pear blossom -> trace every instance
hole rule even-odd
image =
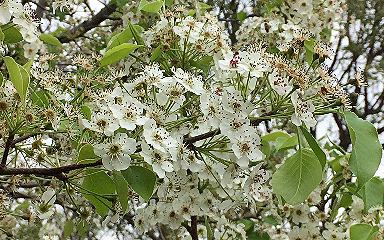
[[[260,144],[260,138],[256,132],[255,131],[255,130],[250,127],[246,128],[245,128],[241,134],[239,134],[235,140],[231,140],[232,144],[232,149],[237,158],[238,158],[237,163],[240,167],[247,167],[249,162],[249,160],[254,161],[263,160],[265,156],[258,148]]]
[[[112,136],[115,130],[119,129],[119,125],[117,121],[108,111],[104,110],[103,110],[99,112],[93,112],[91,118],[91,120],[86,119],[82,119],[82,123],[84,127],[96,132],[103,133],[107,136]]]
[[[107,144],[103,143],[94,145],[94,153],[102,158],[103,165],[106,169],[111,170],[116,170],[118,171],[126,169],[130,166],[131,161],[130,154],[134,153],[136,149],[136,142],[134,139],[130,138],[124,133],[117,133],[112,142]]]
[[[161,127],[157,127],[156,121],[153,119],[149,119],[144,125],[144,130],[143,135],[145,139],[146,142],[156,149],[166,153],[168,150],[177,146],[177,143],[175,139],[171,137],[171,135],[165,129]]]
[[[54,213],[54,208],[53,206],[56,200],[56,194],[54,190],[52,189],[48,189],[48,190],[44,192],[41,198],[42,202],[39,206],[39,210],[40,214],[37,216],[41,219],[46,219],[51,217]]]
[[[296,91],[292,93],[291,98],[295,111],[291,118],[292,122],[293,123],[297,126],[300,126],[302,121],[306,124],[307,127],[312,127],[316,125],[316,121],[313,114],[315,108],[311,101],[312,100],[303,101],[300,95],[301,95],[300,90],[296,90]]]
[[[268,78],[271,86],[279,95],[284,95],[288,93],[292,90],[292,86],[290,86],[287,78],[285,77],[280,76],[280,75],[277,70],[274,70],[273,72],[269,74]]]

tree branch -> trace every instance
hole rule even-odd
[[[83,35],[90,30],[96,27],[102,22],[108,18],[117,8],[117,4],[111,4],[106,6],[90,19],[71,29],[67,31],[65,36],[63,36],[57,37],[61,43],[67,43]]]
[[[74,164],[60,167],[52,168],[6,168],[0,169],[0,175],[11,175],[30,174],[34,174],[46,176],[52,176],[56,177],[61,180],[65,180],[69,179],[62,173],[67,173],[70,171],[78,169],[82,169],[84,168],[97,166],[102,164],[102,160],[98,160],[98,161],[93,163],[79,164]]]
[[[4,169],[6,166],[7,159],[8,157],[9,151],[13,142],[14,136],[13,134],[10,134],[5,145],[5,147],[2,159],[0,166],[0,170]]]

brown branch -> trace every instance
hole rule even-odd
[[[79,164],[74,164],[60,167],[50,168],[8,168],[0,169],[0,175],[15,175],[34,174],[46,176],[52,176],[56,177],[61,180],[65,180],[69,179],[62,173],[68,173],[69,171],[91,167],[97,166],[102,164],[102,160],[98,160],[98,161],[93,163]]]
[[[28,134],[27,134],[13,140],[11,146],[12,147],[14,147],[16,143],[18,143],[28,139],[29,138],[33,137],[38,135],[40,133],[30,133]]]
[[[90,19],[81,23],[81,24],[67,31],[65,36],[61,36],[57,37],[61,43],[67,43],[83,35],[90,30],[96,27],[102,22],[108,18],[117,8],[117,4],[111,4],[106,6]]]
[[[13,134],[10,134],[5,145],[5,147],[2,159],[0,166],[0,170],[4,169],[6,166],[7,159],[8,157],[9,151],[13,142],[14,136]]]

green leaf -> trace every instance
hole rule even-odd
[[[264,160],[267,161],[269,160],[270,154],[270,146],[268,141],[262,139],[261,142],[260,150],[261,150],[263,154],[264,152],[265,158]]]
[[[308,131],[305,127],[301,126],[300,127],[300,128],[309,145],[316,155],[322,167],[323,170],[326,163],[326,156],[322,149],[319,146],[316,140],[312,135],[312,134],[308,132]]]
[[[241,21],[241,22],[245,20],[247,16],[247,14],[243,11],[241,11],[237,13],[237,19]]]
[[[175,1],[173,0],[165,0],[165,4],[167,7],[171,7],[173,2]]]
[[[214,235],[209,222],[208,219],[208,217],[207,216],[203,216],[205,217],[205,224],[207,232],[207,240],[214,240]]]
[[[306,62],[309,64],[311,64],[313,60],[313,57],[314,53],[309,50],[306,50],[305,56],[306,58]]]
[[[23,38],[21,34],[17,28],[13,27],[9,27],[6,25],[5,25],[1,27],[4,34],[4,41],[3,39],[4,44],[13,44],[21,41]]]
[[[258,232],[253,232],[249,234],[247,232],[247,240],[270,240],[270,238],[268,234],[264,232],[263,234],[262,234]]]
[[[112,179],[101,169],[90,169],[92,168],[86,170],[86,176],[84,179],[82,187],[89,191],[82,190],[83,196],[93,203],[95,207],[97,212],[103,217],[105,216],[107,212],[112,206],[112,202],[108,200],[101,195],[109,195],[115,193],[115,185]]]
[[[6,56],[5,58],[4,56],[4,61],[6,64],[11,80],[20,96],[23,102],[25,102],[27,90],[29,83],[29,75],[27,71],[20,65],[16,63],[13,59],[12,57]]]
[[[78,164],[91,163],[98,161],[101,158],[94,153],[94,148],[93,146],[89,144],[85,144],[85,145],[81,147],[78,156]]]
[[[365,208],[365,212],[368,213],[368,211],[371,207],[376,206],[382,206],[384,200],[383,196],[384,192],[384,184],[379,178],[375,177],[373,178],[367,182],[364,188],[365,189],[364,194],[364,199],[363,197]]]
[[[298,145],[298,139],[297,135],[293,135],[293,136],[287,139],[285,138],[280,138],[280,137],[276,139],[276,151],[285,150],[289,148],[291,148],[297,145]]]
[[[130,166],[128,169],[120,171],[126,180],[130,185],[132,189],[144,199],[147,201],[149,200],[153,193],[154,188],[156,179],[156,175],[153,172],[146,168],[138,166]]]
[[[314,47],[315,43],[314,39],[310,39],[309,41],[304,41],[304,46],[306,50],[312,52],[313,54],[314,50]]]
[[[382,153],[382,146],[379,141],[377,131],[375,127],[369,122],[365,120],[358,118],[354,113],[349,111],[345,111],[344,116],[348,126],[350,132],[351,140],[353,148],[350,158],[349,163],[351,170],[354,173],[358,180],[358,184],[359,188],[360,188],[373,177],[377,170],[381,161]]]
[[[91,114],[92,116],[91,111],[91,110],[88,106],[84,105],[82,105],[81,108],[81,114],[82,112],[84,116],[87,120],[91,120]]]
[[[55,37],[49,34],[41,34],[40,36],[40,40],[44,41],[46,43],[57,46],[63,47],[61,42]]]
[[[0,71],[0,88],[2,86],[4,78],[2,73]]]
[[[111,49],[123,43],[125,43],[132,39],[134,37],[134,33],[133,35],[131,28],[128,27],[123,31],[121,33],[117,34],[111,38],[107,45],[107,50]],[[133,25],[133,27],[138,33],[142,32],[142,28],[138,25]]]
[[[249,229],[253,229],[255,223],[254,222],[254,221],[247,219],[240,219],[242,220],[238,220],[237,223],[238,224],[242,223],[242,225],[243,223],[245,227],[244,228],[245,231],[248,231]]]
[[[356,225],[352,225],[349,230],[350,232],[350,239],[353,240],[372,240],[375,236],[379,229],[377,226],[373,226],[366,224],[354,224]]]
[[[346,208],[350,206],[353,202],[352,195],[351,193],[343,193],[343,194],[340,200],[339,207],[343,207]]]
[[[89,223],[85,220],[80,220],[77,225],[76,228],[77,232],[81,234],[84,234],[89,228]]]
[[[71,220],[67,221],[66,220],[64,227],[64,238],[67,239],[68,237],[73,231],[75,225],[73,221]]]
[[[131,31],[135,40],[138,45],[144,45],[144,42],[139,33],[140,33],[140,32],[136,30],[136,29],[128,19],[128,24]]]
[[[260,138],[264,139],[262,140],[271,141],[277,141],[275,140],[279,137],[282,137],[287,138],[287,139],[291,137],[290,135],[284,132],[276,131],[278,132],[273,132],[266,135]]]
[[[137,45],[128,43],[124,43],[120,45],[106,52],[106,53],[103,59],[100,60],[100,65],[101,67],[104,66],[111,64],[118,61],[122,59],[128,55],[132,52],[137,48],[141,46],[142,45]]]
[[[36,92],[32,92],[32,95],[31,93],[30,97],[33,103],[37,105],[37,106],[44,107],[49,105],[49,101],[47,97],[45,92],[48,90],[43,89]]]
[[[156,1],[152,2],[149,3],[147,0],[141,0],[141,1],[138,8],[139,12],[141,10],[148,12],[152,12],[156,13],[159,12],[159,11],[163,5],[163,1],[161,0]]]
[[[118,198],[121,204],[122,208],[122,212],[125,213],[128,206],[129,187],[127,182],[121,173],[122,172],[116,171],[114,171],[113,174],[113,179],[115,183],[116,189],[118,196]]]
[[[322,180],[322,169],[320,164],[316,156],[312,150],[300,148],[295,154],[288,158],[286,160],[277,170],[273,175],[272,181],[273,183],[273,188],[277,194],[281,195],[289,204],[295,205],[300,203],[304,201],[313,190],[319,185]]]
[[[131,0],[116,0],[116,3],[118,7],[122,7],[126,5],[126,3],[130,1]]]
[[[30,60],[26,63],[23,65],[24,69],[29,73],[30,73],[30,71],[34,62],[34,60],[32,59]]]
[[[151,62],[152,60],[152,62],[156,60],[161,56],[163,52],[161,48],[162,48],[162,45],[159,45],[154,51],[150,59]]]
[[[0,29],[0,42],[3,42],[4,40],[4,36],[5,36],[1,28]]]
[[[274,215],[269,215],[267,216],[263,216],[263,219],[268,223],[274,226],[277,226],[279,223],[276,218],[277,217],[272,216]]]

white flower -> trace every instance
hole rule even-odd
[[[229,52],[224,54],[224,59],[218,61],[219,67],[223,70],[237,71],[241,74],[243,74],[249,71],[248,63],[244,61],[249,60],[248,53],[246,52],[239,52],[238,54],[234,54],[231,52]]]
[[[265,156],[258,148],[260,144],[260,139],[258,135],[254,129],[250,127],[243,129],[243,132],[238,135],[235,140],[231,140],[232,144],[232,149],[237,158],[238,158],[237,163],[240,167],[247,167],[249,162],[249,160],[255,161],[264,159]]]
[[[280,75],[275,69],[273,72],[269,74],[268,78],[271,86],[279,95],[284,95],[288,93],[292,90],[292,86],[290,86],[287,78],[285,77],[280,76]]]
[[[159,177],[160,178],[164,178],[165,174],[165,172],[172,172],[173,170],[173,165],[171,160],[171,156],[169,153],[165,153],[160,151],[156,149],[151,148],[149,145],[144,142],[141,144],[142,150],[140,153],[141,156],[145,158],[143,159],[152,166],[153,170]]]
[[[53,215],[54,211],[53,205],[56,200],[55,191],[52,189],[48,189],[48,190],[44,192],[41,198],[42,202],[39,206],[39,211],[41,213],[37,216],[41,219],[46,219]]]
[[[94,147],[94,153],[102,158],[103,165],[106,169],[111,170],[118,170],[116,171],[127,169],[130,165],[131,161],[130,154],[134,153],[136,149],[136,142],[133,138],[128,138],[127,134],[123,133],[117,133],[112,142],[108,144],[96,144]]]
[[[6,1],[0,5],[0,24],[3,24],[1,25],[8,23],[10,21],[11,17],[12,16],[9,8]]]
[[[232,86],[225,89],[228,91],[224,91],[222,99],[223,105],[224,110],[231,114],[235,113],[236,114],[242,118],[246,118],[252,112],[253,108],[252,104],[248,101],[247,100],[243,100],[241,93]]]
[[[177,141],[170,136],[169,132],[167,132],[164,128],[158,127],[156,125],[156,121],[153,119],[149,119],[144,125],[144,130],[143,135],[145,139],[145,141],[156,149],[161,150],[159,151],[165,152],[170,149],[173,148],[177,147]]]
[[[256,200],[260,199],[261,195],[262,188],[263,186],[270,177],[270,173],[262,167],[262,162],[254,167],[251,173],[248,178],[245,182],[243,187],[246,193],[252,196],[253,199]]]
[[[144,124],[148,119],[147,117],[143,116],[142,116],[144,108],[144,105],[134,98],[133,98],[128,95],[124,95],[122,99],[120,104],[113,104],[109,107],[113,114],[118,120],[121,127],[126,129],[129,130],[133,130],[136,128],[136,124],[139,125],[144,125]]]
[[[305,223],[308,222],[309,218],[308,214],[310,213],[310,209],[308,205],[306,204],[302,204],[294,207],[292,211],[292,221],[297,224],[301,223]]]
[[[203,86],[202,77],[200,76],[197,77],[191,74],[192,73],[185,72],[180,68],[176,69],[175,71],[174,67],[172,70],[174,74],[174,77],[176,80],[178,82],[186,88],[186,90],[187,90],[194,93],[198,95],[201,95],[205,90]]]
[[[117,122],[114,118],[110,113],[104,110],[97,112],[98,113],[93,112],[91,117],[91,121],[90,121],[86,119],[82,119],[82,123],[84,127],[97,132],[103,133],[107,136],[112,136],[115,130],[119,129],[119,124],[117,124]]]
[[[307,127],[312,127],[316,125],[316,120],[314,117],[313,113],[315,109],[314,105],[312,104],[311,100],[303,101],[300,95],[300,90],[296,90],[296,91],[292,93],[291,98],[293,105],[295,109],[295,113],[293,114],[291,119],[293,123],[297,126],[301,126],[301,122],[303,121]]]

